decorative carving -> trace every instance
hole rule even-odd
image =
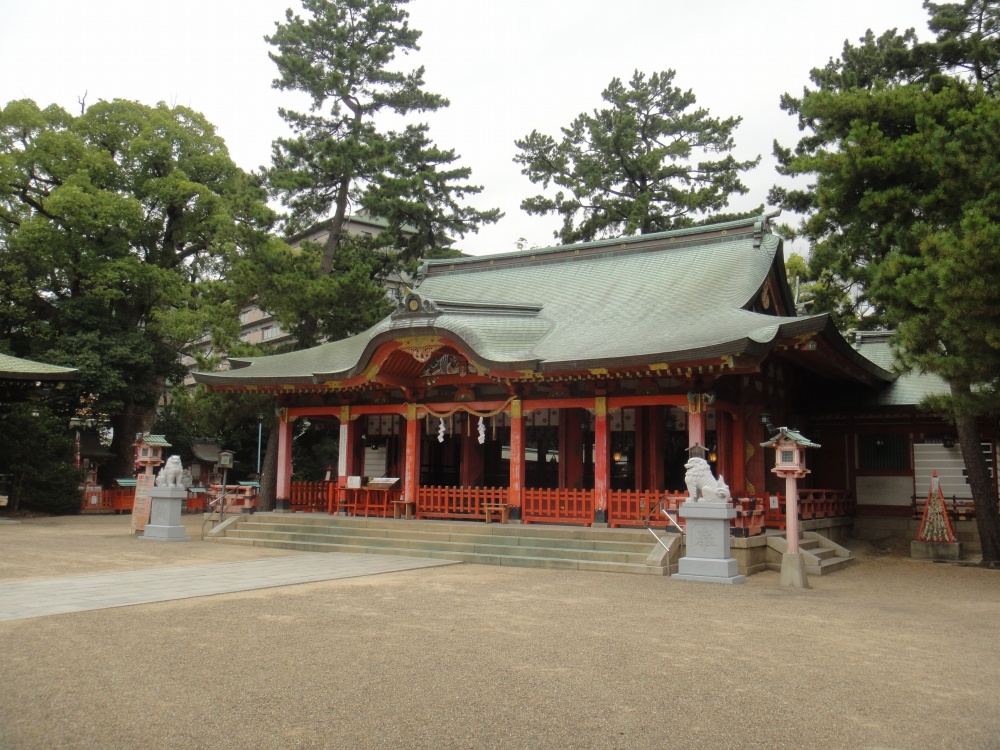
[[[440,344],[432,344],[432,345],[409,347],[404,347],[403,350],[410,354],[417,362],[425,363],[429,361],[434,352],[440,348]]]
[[[458,375],[463,377],[467,374],[475,374],[479,371],[476,366],[457,355],[447,354],[442,354],[422,371],[421,377],[433,377],[445,375]]]
[[[721,474],[718,479],[713,476],[708,462],[701,458],[695,457],[688,460],[683,466],[686,470],[685,479],[690,502],[729,502],[731,498],[730,491]]]

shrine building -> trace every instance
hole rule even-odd
[[[278,502],[291,496],[293,426],[301,418],[340,430],[337,482],[346,487],[350,477],[392,477],[419,517],[481,517],[483,506],[501,503],[525,523],[637,525],[649,507],[666,493],[684,493],[684,464],[691,455],[704,456],[730,487],[733,498],[762,498],[783,492],[784,485],[771,474],[774,453],[761,447],[775,425],[795,428],[823,447],[810,452],[811,472],[805,486],[854,500],[866,476],[857,456],[883,432],[902,435],[908,477],[888,503],[876,491],[868,506],[907,506],[914,491],[913,443],[938,440],[946,426],[915,411],[916,396],[887,403],[884,394],[898,385],[887,361],[868,359],[842,337],[827,314],[798,316],[785,274],[782,240],[771,230],[772,215],[647,235],[477,257],[426,261],[394,312],[364,333],[297,352],[232,361],[230,370],[195,374],[211,390],[273,393],[280,404]]]

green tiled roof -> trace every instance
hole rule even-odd
[[[918,404],[927,396],[949,394],[950,390],[946,381],[935,374],[914,372],[908,372],[902,374],[891,383],[880,390],[873,398],[874,403],[885,406],[912,406]],[[897,363],[891,344],[894,331],[877,331],[875,332],[856,332],[855,348],[861,355],[886,370],[892,371]]]
[[[68,380],[75,379],[79,373],[77,369],[36,362],[0,353],[0,379],[13,380]]]
[[[804,447],[815,448],[820,448],[821,446],[811,441],[798,432],[786,427],[780,427],[777,434],[773,436],[767,441],[761,443],[761,447],[774,447],[781,439]]]
[[[298,352],[233,362],[232,371],[196,374],[196,379],[210,384],[304,383],[349,377],[362,370],[375,347],[384,341],[407,336],[437,335],[460,340],[478,362],[494,369],[558,370],[658,362],[673,363],[730,355],[765,352],[778,338],[832,330],[828,316],[778,317],[749,310],[773,268],[782,264],[781,239],[768,231],[766,216],[747,220],[634,237],[471,258],[425,261],[414,293],[423,304],[418,312],[398,311],[361,335]]]
[[[141,438],[142,442],[149,446],[160,447],[173,447],[166,439],[164,435],[158,435],[147,433],[142,433]]]

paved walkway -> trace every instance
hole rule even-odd
[[[50,615],[238,592],[312,582],[357,577],[454,564],[448,561],[403,557],[340,553],[312,553],[262,559],[57,578],[0,584],[0,621],[17,620]]]

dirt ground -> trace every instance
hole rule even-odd
[[[688,748],[1000,748],[1000,571],[911,560],[893,549],[854,544],[858,564],[828,577],[811,579],[809,590],[781,590],[776,572],[756,575],[740,586],[693,583],[656,577],[463,565],[0,623],[0,749],[103,748]],[[128,516],[29,519],[17,524],[0,523],[0,583],[37,578],[257,558],[285,552],[209,543],[153,544],[128,536]],[[185,517],[190,534],[199,535],[201,518]]]

